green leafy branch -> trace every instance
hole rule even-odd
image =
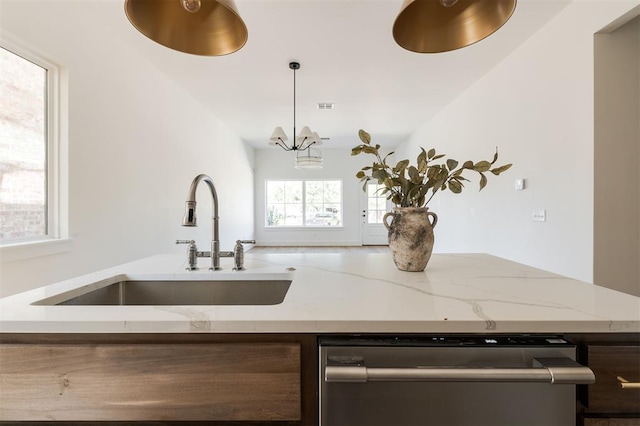
[[[387,160],[393,151],[382,158],[379,150],[381,145],[372,145],[370,134],[360,128],[359,137],[362,143],[352,149],[351,155],[367,154],[374,155],[376,158],[371,166],[363,167],[356,175],[364,184],[362,189],[366,191],[367,183],[371,180],[377,180],[379,185],[383,185],[382,194],[398,207],[422,207],[427,205],[438,191],[443,191],[448,189],[455,194],[461,193],[465,183],[470,181],[462,175],[466,170],[480,174],[479,190],[483,190],[487,183],[487,173],[489,172],[496,176],[509,169],[513,164],[493,167],[498,159],[497,148],[492,161],[480,161],[475,163],[471,161],[465,161],[461,166],[457,160],[449,159],[439,164],[434,164],[434,161],[444,158],[445,154],[437,154],[434,148],[427,151],[422,147],[417,159],[416,165],[411,165],[408,159],[399,161],[395,166],[388,165]]]

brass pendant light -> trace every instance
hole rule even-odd
[[[454,50],[470,45],[483,39],[495,32],[512,16],[516,6],[516,0],[405,0],[400,12],[394,23],[393,30],[393,37],[400,46],[408,50],[419,53],[437,53]]]
[[[144,35],[160,44],[175,50],[196,55],[209,56],[219,56],[232,53],[244,46],[248,37],[247,27],[239,15],[233,0],[125,0],[125,12],[131,24]]]

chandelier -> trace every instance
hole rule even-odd
[[[296,168],[322,168],[322,155],[320,150],[312,146],[322,145],[322,141],[317,132],[312,132],[308,126],[304,126],[296,137],[296,80],[295,73],[300,67],[299,62],[290,62],[288,67],[294,71],[293,76],[293,140],[291,144],[287,144],[288,138],[282,127],[279,126],[274,129],[269,141],[269,145],[276,145],[287,151],[296,151]]]

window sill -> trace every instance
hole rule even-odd
[[[4,263],[51,255],[58,254],[71,251],[74,244],[74,240],[69,238],[64,238],[60,239],[42,240],[17,243],[9,245],[0,246],[0,263]]]
[[[277,231],[317,231],[344,230],[344,226],[340,225],[338,226],[292,226],[270,227],[265,227],[264,230],[268,232]]]

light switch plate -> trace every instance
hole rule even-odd
[[[533,210],[532,216],[532,220],[535,221],[545,222],[546,220],[546,210],[542,209],[535,209],[537,210]]]

